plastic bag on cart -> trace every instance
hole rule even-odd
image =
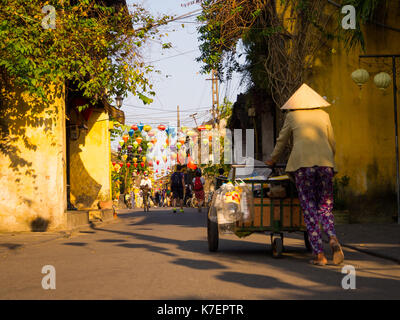
[[[243,181],[238,181],[237,185],[240,193],[241,194],[240,209],[242,216],[241,221],[244,222],[249,222],[253,221],[254,217],[254,199],[253,194],[248,185]]]

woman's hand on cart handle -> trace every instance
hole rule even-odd
[[[274,167],[276,163],[276,162],[271,159],[266,161],[265,160],[265,164],[270,167]]]

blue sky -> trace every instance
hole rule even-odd
[[[196,112],[198,124],[211,118],[210,111],[212,102],[211,87],[211,81],[206,81],[211,76],[200,74],[200,64],[194,60],[200,55],[197,30],[198,25],[194,16],[177,22],[173,22],[161,29],[168,32],[167,41],[172,43],[173,48],[161,51],[159,43],[152,42],[141,51],[144,62],[152,62],[156,69],[161,71],[161,74],[154,74],[151,78],[156,94],[154,101],[151,105],[144,105],[139,99],[132,95],[124,100],[122,109],[126,116],[126,124],[142,123],[149,124],[154,127],[161,123],[176,126],[177,120],[177,108],[179,104],[181,125],[194,126],[194,122],[190,115]],[[201,8],[198,4],[185,7],[181,5],[191,1],[185,0],[127,0],[128,5],[134,3],[140,3],[153,14],[158,15],[165,14],[177,17]],[[232,101],[236,101],[236,96],[241,90],[238,78],[234,78],[228,86],[224,83],[220,83],[220,102],[225,95]],[[185,27],[180,27],[183,22]]]

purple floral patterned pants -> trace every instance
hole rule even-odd
[[[332,213],[333,205],[333,168],[329,167],[325,167],[313,166],[315,167],[300,168],[295,173],[295,180],[300,202],[303,212],[309,238],[314,254],[317,254],[323,252],[323,246],[322,242],[320,224],[325,232],[329,237],[336,236],[334,225],[334,218]]]

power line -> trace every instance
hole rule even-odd
[[[182,53],[176,55],[170,56],[156,60],[148,62],[146,62],[146,64],[150,64],[161,61],[177,57],[183,55],[194,52],[196,52],[199,50],[197,49],[193,50],[191,50],[186,52],[182,52]]]

